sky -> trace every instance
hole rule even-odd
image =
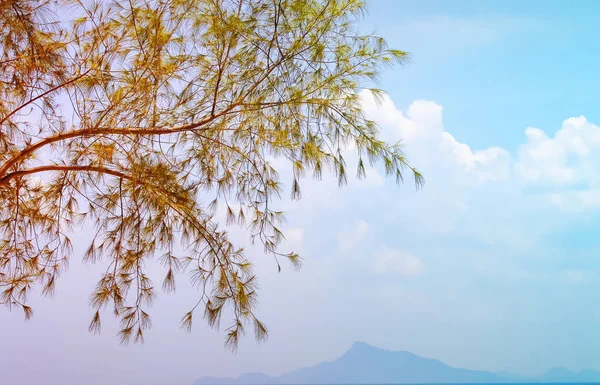
[[[175,295],[161,295],[152,310],[153,325],[143,346],[122,347],[115,337],[118,328],[107,317],[100,337],[86,332],[93,311],[87,304],[99,269],[73,261],[53,299],[32,298],[35,317],[25,324],[21,313],[0,311],[0,372],[5,383],[47,385],[153,385],[188,384],[201,376],[236,376],[242,373],[260,371],[271,375],[336,358],[358,340],[391,350],[406,350],[459,367],[535,375],[553,367],[600,370],[600,289],[600,128],[598,54],[600,27],[596,21],[600,2],[517,1],[412,1],[372,0],[361,29],[374,30],[393,46],[411,53],[411,64],[384,72],[380,86],[390,94],[379,107],[367,94],[363,95],[364,111],[381,125],[383,138],[402,141],[408,157],[426,177],[426,187],[417,191],[409,181],[399,187],[378,168],[368,169],[367,178],[339,189],[334,178],[303,182],[303,200],[278,202],[288,214],[286,247],[302,253],[305,267],[298,273],[286,268],[279,274],[273,260],[256,249],[248,250],[259,275],[261,288],[258,314],[270,329],[269,341],[259,345],[249,336],[243,340],[236,355],[223,349],[224,334],[197,323],[191,335],[179,330],[179,320],[198,294],[182,282]],[[244,230],[232,228],[232,237],[246,243]]]

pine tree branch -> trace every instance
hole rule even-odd
[[[12,179],[32,174],[51,171],[82,171],[93,172],[110,175],[121,178],[140,182],[140,180],[122,172],[104,167],[89,165],[84,165],[80,166],[76,165],[47,165],[13,172],[6,174],[4,177],[0,178],[0,186],[7,185]]]

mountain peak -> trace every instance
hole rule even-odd
[[[370,357],[377,357],[383,354],[388,354],[392,352],[378,348],[367,343],[362,341],[358,341],[352,344],[350,349],[345,352],[340,358],[347,359],[366,359]]]
[[[379,349],[363,341],[356,341],[356,343],[355,341],[350,349],[353,350],[375,349]]]
[[[589,370],[576,373],[563,368],[556,368],[539,377],[525,378],[507,373],[493,373],[484,371],[463,369],[451,367],[438,360],[421,357],[407,351],[389,351],[371,345],[363,341],[357,341],[340,357],[335,360],[321,363],[314,366],[302,368],[274,377],[259,373],[253,373],[242,375],[236,379],[230,378],[221,379],[204,377],[197,380],[196,385],[225,385],[284,384],[288,385],[299,384],[452,384],[461,383],[465,384],[488,383],[545,382],[550,383],[600,382],[600,373]]]

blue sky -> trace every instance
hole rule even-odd
[[[466,1],[461,2],[429,1],[410,2],[387,0],[371,1],[367,24],[386,36],[391,44],[412,53],[414,63],[403,70],[390,72],[384,76],[384,84],[397,104],[402,105],[421,98],[434,100],[445,107],[445,122],[448,129],[461,141],[466,141],[474,147],[498,145],[514,150],[522,138],[523,127],[530,125],[552,131],[567,117],[585,114],[590,121],[598,121],[597,100],[596,93],[600,80],[597,76],[598,27],[595,18],[600,5],[592,1],[579,1],[568,4],[556,1]]]
[[[26,325],[18,313],[1,313],[0,339],[4,352],[23,350],[36,365],[33,370],[18,353],[0,360],[3,373],[19,373],[19,383],[110,385],[189,383],[201,375],[230,376],[253,370],[273,374],[337,357],[357,339],[392,350],[407,350],[460,367],[534,374],[559,365],[575,370],[586,368],[600,370],[600,307],[597,299],[600,288],[600,128],[598,59],[600,28],[595,20],[600,3],[544,1],[413,1],[373,0],[362,28],[375,29],[394,47],[411,52],[412,64],[385,72],[381,85],[390,95],[379,109],[365,96],[364,108],[381,126],[386,139],[403,139],[409,159],[424,172],[428,184],[419,192],[409,183],[397,188],[378,168],[368,170],[368,179],[339,190],[331,177],[320,182],[304,181],[302,201],[279,203],[288,213],[287,246],[302,253],[306,265],[300,273],[277,273],[273,260],[250,248],[261,279],[260,314],[271,330],[270,342],[258,346],[248,337],[235,356],[223,351],[223,334],[198,325],[192,335],[180,333],[177,322],[197,293],[181,284],[177,296],[161,296],[153,310],[154,325],[143,347],[120,348],[114,335],[117,329],[107,318],[101,337],[86,333],[91,312],[86,303],[99,269],[74,262],[53,300],[34,299],[36,316]],[[244,231],[232,229],[233,236],[246,243]]]

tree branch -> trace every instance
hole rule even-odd
[[[64,140],[80,137],[90,137],[102,135],[128,135],[143,136],[166,135],[195,130],[226,114],[239,105],[239,102],[219,113],[196,122],[180,126],[164,128],[115,128],[111,127],[89,128],[66,132],[57,134],[41,140],[24,148],[19,154],[8,160],[0,169],[0,180],[12,166],[25,159],[31,154],[37,150],[47,145]]]
[[[84,171],[100,173],[110,175],[121,178],[141,182],[138,179],[119,171],[99,166],[85,165],[81,166],[75,165],[49,165],[45,166],[36,167],[24,170],[21,170],[6,174],[4,177],[0,178],[0,186],[7,185],[12,179],[23,176],[42,172],[53,171]]]
[[[61,88],[73,83],[87,75],[91,70],[91,68],[83,73],[66,82],[57,85],[34,97],[30,99],[9,113],[4,117],[0,121],[0,126],[6,122],[9,118],[28,105],[52,93]]]

